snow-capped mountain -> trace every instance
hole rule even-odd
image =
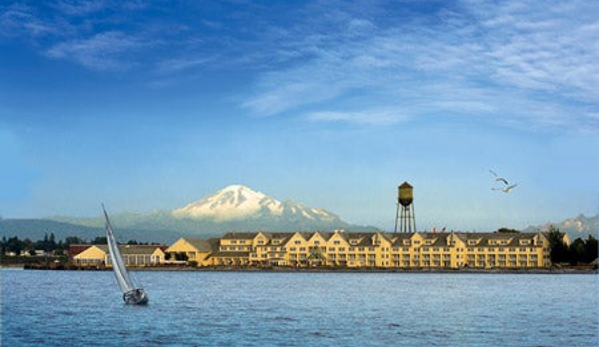
[[[325,210],[312,208],[307,206],[290,201],[281,202],[262,193],[241,185],[231,185],[199,201],[191,203],[182,208],[172,211],[172,215],[177,218],[202,219],[217,222],[223,222],[252,219],[265,219],[298,220],[305,219],[310,221],[333,222],[340,222],[339,217]]]
[[[239,232],[248,231],[332,231],[336,229],[342,229],[354,231],[377,231],[376,227],[350,224],[341,220],[338,216],[323,209],[312,208],[289,200],[282,202],[261,193],[240,185],[234,185],[225,188],[208,197],[175,210],[159,210],[147,213],[131,213],[111,214],[111,222],[119,232],[120,241],[135,240],[145,242],[173,242],[180,237],[220,237],[224,232],[235,231]],[[14,220],[0,219],[0,229],[7,236],[15,235],[24,238],[41,239],[46,233],[54,233],[59,240],[68,236],[76,236],[91,240],[98,236],[104,236],[104,216],[100,214],[95,218],[61,217],[51,217],[43,219],[23,220]]]

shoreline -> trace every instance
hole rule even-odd
[[[387,273],[410,274],[523,274],[590,274],[595,275],[599,274],[599,269],[590,267],[566,267],[543,269],[474,269],[470,268],[452,269],[398,269],[376,268],[328,268],[324,267],[320,268],[315,267],[309,268],[275,267],[242,267],[220,266],[200,267],[178,266],[158,266],[156,267],[130,267],[129,270],[134,271],[162,271],[185,272],[246,272],[277,273]],[[90,267],[86,268],[69,266],[48,266],[40,264],[1,264],[0,269],[46,270],[63,271],[112,271],[112,269],[103,267],[99,268]]]

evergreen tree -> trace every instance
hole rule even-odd
[[[574,242],[572,242],[569,248],[569,261],[571,265],[577,265],[582,262],[586,262],[584,261],[586,250],[586,243],[581,238],[577,238]]]
[[[599,248],[598,240],[593,236],[589,234],[588,238],[585,243],[585,250],[584,255],[582,261],[587,264],[592,262],[598,258]]]
[[[551,249],[550,252],[550,256],[552,264],[561,263],[565,263],[570,262],[571,258],[569,252],[568,246],[564,242],[564,233],[560,232],[554,225],[550,225],[549,230],[547,234]]]
[[[85,243],[84,240],[83,240],[78,237],[72,236],[68,236],[70,237],[66,237],[64,243],[66,248],[67,248],[72,244],[81,244]]]
[[[97,236],[92,242],[92,244],[97,245],[103,245],[107,244],[107,238],[103,236]]]
[[[521,233],[518,230],[504,227],[497,229],[496,233]]]

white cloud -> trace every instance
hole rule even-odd
[[[584,1],[571,6],[555,2],[555,8],[545,3],[463,2],[458,8],[440,10],[436,21],[408,18],[395,18],[381,22],[362,19],[359,14],[340,13],[338,9],[332,17],[315,12],[312,17],[323,22],[313,29],[313,21],[302,22],[293,30],[295,37],[292,45],[276,47],[281,51],[291,50],[305,57],[291,67],[276,67],[261,76],[252,95],[241,105],[257,114],[272,115],[288,112],[304,112],[309,121],[350,121],[373,124],[366,119],[390,120],[381,109],[402,109],[402,119],[426,115],[462,114],[530,128],[588,128],[589,124],[599,128],[596,118],[589,116],[588,107],[597,111],[599,78],[599,18],[585,14],[596,9]],[[361,35],[357,23],[362,23],[367,35]],[[306,108],[318,111],[300,111]]]

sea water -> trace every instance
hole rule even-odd
[[[542,346],[595,347],[599,345],[598,318],[599,314],[598,279],[596,275],[584,274],[557,275],[553,274],[474,274],[311,272],[266,272],[142,271],[133,273],[150,294],[149,306],[125,306],[112,272],[7,270],[1,270],[1,346],[31,346],[320,346]]]

